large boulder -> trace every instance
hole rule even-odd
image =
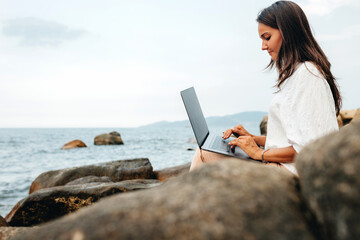
[[[77,148],[87,147],[85,143],[80,140],[74,140],[72,141],[71,141],[65,144],[62,148],[62,150],[66,150],[70,149]]]
[[[116,239],[252,239],[315,239],[311,229],[316,231],[316,227],[308,225],[308,213],[302,203],[298,194],[298,185],[296,177],[286,170],[253,162],[237,160],[229,160],[214,164],[207,164],[203,167],[184,175],[171,179],[160,186],[150,190],[121,194],[104,199],[89,207],[84,208],[73,214],[43,225],[14,239],[90,239],[105,239],[109,240]]]
[[[97,176],[99,177],[106,176],[110,177],[113,182],[134,179],[153,179],[154,177],[153,169],[150,162],[147,158],[138,158],[140,159],[122,160],[109,162],[92,165],[62,169],[53,171],[46,172],[39,175],[32,183],[30,188],[29,193],[31,193],[40,189],[64,185],[76,179],[88,176]]]
[[[262,135],[266,136],[267,134],[267,129],[268,115],[265,115],[262,120],[260,124],[260,131],[261,135]]]
[[[0,215],[0,227],[4,227],[9,226],[9,225],[5,219]]]
[[[95,137],[94,142],[95,145],[120,145],[124,144],[122,139],[119,133],[115,131],[112,132],[103,134],[102,134]]]
[[[344,127],[338,132],[326,136],[306,146],[296,158],[296,166],[298,171],[302,193],[305,199],[307,204],[315,214],[322,227],[323,234],[326,239],[360,239],[360,230],[359,226],[360,222],[360,179],[359,175],[360,171],[360,122],[358,121]]]
[[[42,223],[55,219],[72,212],[76,211],[81,208],[90,205],[104,197],[118,193],[150,188],[157,186],[162,183],[157,180],[142,179],[138,180],[130,180],[114,183],[90,183],[79,185],[64,186],[42,189],[35,192],[18,202],[11,212],[6,217],[6,219],[11,226],[30,226]]]
[[[156,171],[154,171],[155,177],[157,179],[161,181],[165,181],[171,178],[179,176],[189,172],[190,167],[191,163],[187,163],[179,166],[171,167]]]

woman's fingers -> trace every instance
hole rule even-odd
[[[223,138],[226,139],[230,137],[232,133],[232,129],[228,129],[224,131],[223,134]]]
[[[240,136],[240,137],[229,142],[229,145],[232,145],[232,147],[238,146],[239,147],[247,154],[251,157],[255,159],[259,159],[258,155],[259,150],[260,150],[253,138],[249,136]]]
[[[241,136],[229,142],[229,145],[232,145],[232,147],[238,146],[244,150],[248,147],[251,146],[254,140],[251,137],[247,136]]]

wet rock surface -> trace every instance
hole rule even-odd
[[[104,199],[89,207],[82,209],[75,213],[44,225],[16,237],[15,239],[76,239],[269,239],[269,235],[273,239],[315,239],[309,227],[306,212],[303,208],[298,192],[297,181],[293,174],[279,168],[266,166],[257,163],[237,160],[230,160],[214,164],[209,164],[197,170],[170,180],[160,186],[153,189],[117,195]]]
[[[321,227],[322,232],[325,239],[360,239],[360,230],[359,226],[360,220],[360,179],[359,175],[360,169],[360,122],[355,122],[343,127],[340,131],[324,137],[306,146],[296,158],[296,165],[299,175],[301,191],[307,204],[314,213]]]
[[[140,158],[138,159],[122,160],[78,167],[62,169],[43,173],[36,178],[33,182],[30,188],[29,193],[31,193],[40,189],[58,186],[62,186],[76,179],[89,176],[94,176],[101,177],[106,176],[110,178],[112,182],[117,182],[125,180],[134,179],[153,179],[154,175],[152,167],[149,159],[145,158]]]
[[[74,185],[55,187],[38,190],[19,202],[14,208],[6,217],[6,219],[11,226],[30,226],[35,225],[49,221],[78,210],[83,207],[90,205],[105,197],[119,193],[132,191],[151,188],[160,185],[161,181],[155,180],[137,179],[139,180],[130,180],[114,183],[105,183],[97,182],[78,185]]]

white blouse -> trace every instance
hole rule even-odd
[[[306,62],[298,64],[294,73],[280,86],[280,90],[276,93],[270,105],[268,116],[267,135],[265,149],[281,148],[292,146],[297,153],[308,143],[331,132],[338,130],[338,125],[336,116],[335,105],[330,87],[315,65],[310,62]],[[295,163],[282,163],[282,165],[297,175]]]

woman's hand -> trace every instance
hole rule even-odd
[[[230,134],[234,134],[236,137],[243,136],[252,136],[250,137],[254,136],[248,132],[241,124],[240,124],[235,127],[230,129],[225,130],[223,133],[223,138],[226,139],[230,137],[232,135]]]
[[[233,145],[230,147],[234,148],[236,146],[240,147],[247,155],[253,159],[260,160],[261,160],[261,155],[263,150],[259,148],[253,137],[249,136],[241,136],[229,142],[229,145]]]

